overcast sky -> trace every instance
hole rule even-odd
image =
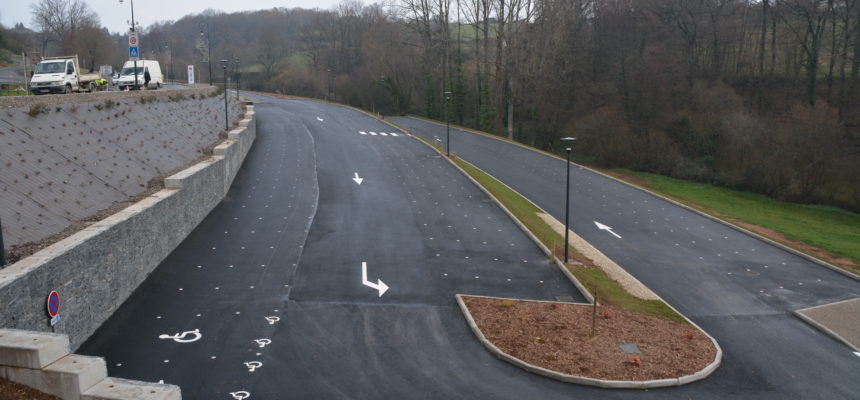
[[[240,1],[230,0],[138,0],[135,4],[135,20],[144,27],[158,21],[177,20],[188,14],[197,14],[206,9],[210,8],[227,12],[260,10],[276,7],[295,8],[312,8],[331,9],[338,0],[244,0]],[[89,5],[100,17],[102,25],[107,27],[112,32],[125,32],[128,28],[126,21],[130,19],[130,2],[126,0],[121,4],[116,0],[85,0]],[[0,9],[0,22],[6,27],[10,27],[19,22],[31,28],[31,6],[39,0],[3,0],[3,5]]]

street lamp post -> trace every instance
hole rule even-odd
[[[228,107],[227,84],[227,65],[229,61],[225,59],[220,60],[222,65],[224,80],[224,91],[225,113],[225,130],[229,130],[228,111]]]
[[[234,68],[236,72],[236,98],[237,102],[239,100],[240,80],[241,74],[239,66],[240,66],[240,61],[238,56],[234,56]]]
[[[139,90],[138,81],[138,77],[137,62],[136,58],[133,62],[134,70],[134,77],[135,77],[133,86],[134,90]],[[131,29],[130,27],[131,32],[135,32],[136,24],[134,19],[134,15],[133,0],[130,0],[131,16]],[[119,0],[120,4],[122,4],[124,0]]]
[[[168,63],[167,80],[170,81],[170,80],[173,75],[173,65],[172,52],[172,48],[168,42],[163,42],[163,46],[167,51]]]
[[[208,70],[209,74],[209,85],[212,86],[212,76],[211,53],[211,38],[209,25],[208,20],[199,23],[201,37],[204,36],[204,26],[206,31],[207,49]]]
[[[333,101],[333,78],[332,80],[333,71],[331,68],[327,68],[328,82],[328,92],[327,101]]]
[[[567,168],[566,176],[566,193],[565,212],[565,216],[564,261],[566,265],[569,261],[568,251],[569,245],[569,219],[570,197],[570,159],[572,142],[576,140],[575,138],[571,137],[560,138],[567,145],[565,149],[567,155],[566,170]]]
[[[5,257],[5,249],[3,240],[2,227],[2,221],[0,221],[0,268],[1,268],[6,264]]]
[[[444,92],[445,98],[445,108],[446,130],[446,155],[450,158],[450,126],[448,112],[448,103],[450,99],[451,92],[449,91]]]

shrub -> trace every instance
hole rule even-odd
[[[35,104],[30,107],[27,113],[29,116],[34,118],[40,114],[46,114],[50,112],[49,108],[44,105],[40,104]]]

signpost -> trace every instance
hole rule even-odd
[[[194,70],[194,66],[189,64],[187,68],[188,84],[193,85],[195,82]]]
[[[128,39],[129,49],[129,60],[138,61],[140,56],[138,39],[136,31],[130,31]]]
[[[138,79],[137,62],[139,59],[140,54],[139,47],[139,42],[136,30],[135,30],[133,25],[134,21],[132,21],[132,27],[129,32],[128,36],[129,50],[129,60],[134,61],[134,84],[133,86],[136,91],[138,88]],[[132,20],[133,18],[133,11],[132,13]]]
[[[52,326],[56,325],[60,320],[59,314],[60,304],[60,299],[58,293],[52,290],[47,299],[47,310],[50,317],[51,317],[50,324]]]

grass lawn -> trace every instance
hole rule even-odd
[[[571,266],[567,267],[593,295],[597,297],[599,302],[618,306],[629,310],[684,323],[688,322],[660,300],[646,300],[640,299],[630,294],[582,255],[574,251],[572,257],[585,266]],[[507,207],[544,245],[551,249],[562,249],[563,237],[555,231],[537,215],[542,211],[526,199],[497,180],[471,164],[455,157],[455,162]]]
[[[797,204],[779,201],[761,195],[651,174],[619,169],[615,171],[628,176],[636,183],[730,222],[749,228],[745,223],[757,225],[777,233],[753,229],[772,238],[824,259],[856,273],[860,273],[860,214],[849,212],[835,207]],[[816,254],[815,249],[804,248],[803,244],[822,249],[837,256],[826,257],[826,254]]]

